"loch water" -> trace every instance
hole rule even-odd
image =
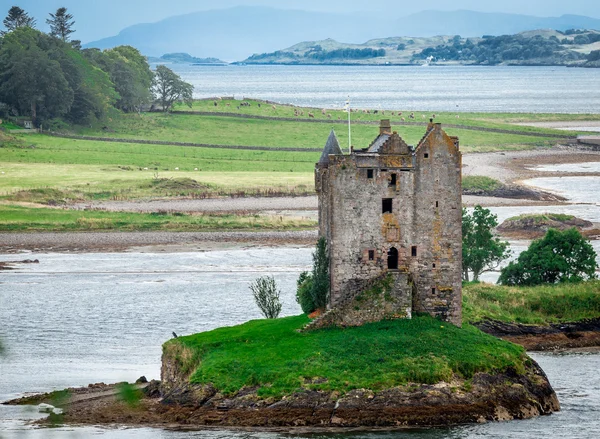
[[[268,66],[244,65],[213,66],[169,65],[185,80],[195,85],[195,98],[226,96],[256,98],[297,105],[330,108],[342,108],[348,96],[354,108],[386,109],[408,111],[436,111],[538,113],[600,113],[600,69],[553,67],[467,66]]]
[[[273,274],[282,288],[283,315],[298,314],[300,310],[294,299],[295,282],[299,273],[311,265],[311,249],[304,247],[278,247],[188,253],[52,254],[0,255],[0,260],[18,260],[24,257],[40,259],[40,264],[27,265],[17,271],[1,273],[0,282],[0,335],[7,347],[6,355],[0,358],[0,401],[15,397],[25,392],[41,392],[98,382],[134,381],[141,375],[158,379],[160,372],[160,346],[174,331],[180,335],[241,323],[260,316],[252,301],[247,285],[262,274]],[[448,429],[415,430],[398,432],[319,435],[309,437],[364,438],[469,438],[491,437],[512,438],[592,438],[600,435],[600,354],[534,354],[535,358],[546,372],[560,399],[564,411],[550,416],[531,420],[457,427]],[[46,429],[32,428],[26,421],[40,417],[33,408],[0,406],[0,438],[166,438],[256,438],[265,439],[290,437],[282,434],[219,431],[175,432],[154,429],[140,429],[73,427]]]

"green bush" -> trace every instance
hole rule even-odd
[[[270,319],[276,319],[280,314],[282,307],[280,300],[280,290],[278,290],[275,280],[272,276],[265,276],[257,279],[249,286],[253,294],[255,301],[265,318]]]
[[[544,284],[552,284],[564,282],[577,282],[596,278],[595,274],[597,267],[596,254],[593,248],[577,229],[573,228],[562,232],[551,228],[542,239],[533,241],[529,248],[521,254],[516,262],[512,262],[506,267],[502,269],[498,283],[505,285],[511,285],[530,286]]]
[[[312,296],[313,279],[311,274],[307,272],[302,272],[297,282],[296,302],[300,305],[302,310],[305,314],[309,314],[315,311],[316,307],[314,302]]]

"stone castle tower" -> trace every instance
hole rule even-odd
[[[408,146],[396,132],[392,132],[389,120],[382,120],[379,134],[369,147],[344,155],[332,130],[315,171],[315,180],[319,201],[319,235],[327,240],[330,259],[330,301],[328,314],[334,313],[334,323],[351,325],[397,316],[410,317],[413,312],[422,312],[437,316],[456,325],[461,325],[462,222],[461,181],[461,156],[458,138],[446,135],[439,124],[430,123],[424,136],[416,147]],[[386,299],[379,305],[362,310],[359,296],[381,279],[386,279]]]

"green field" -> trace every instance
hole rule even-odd
[[[327,119],[327,113],[336,122],[338,118],[345,120],[347,114],[340,110],[301,109],[283,105],[275,105],[250,101],[251,106],[237,108],[239,101],[210,101],[194,102],[193,110],[214,113],[209,115],[148,113],[128,114],[113,112],[111,117],[96,126],[80,127],[67,127],[68,134],[91,136],[96,140],[70,139],[37,134],[13,136],[0,132],[0,198],[9,201],[59,204],[76,200],[114,199],[119,200],[164,197],[210,197],[228,195],[304,195],[314,193],[313,171],[320,154],[315,151],[289,151],[285,148],[321,149],[330,131],[334,127],[344,150],[348,141],[346,125],[337,123],[308,123],[308,113],[312,113],[315,119]],[[551,120],[599,120],[599,115],[541,115],[525,114],[437,113],[435,121],[465,125],[459,128],[447,127],[447,133],[460,137],[462,152],[514,150],[553,146],[557,141],[542,135],[549,133],[569,134],[553,130],[513,126],[512,122]],[[387,111],[383,114],[351,113],[354,121],[369,121],[375,124],[354,124],[352,134],[355,148],[367,147],[378,133],[377,120],[387,116],[398,123],[401,116]],[[425,132],[425,123],[430,114],[415,111],[415,121],[423,124],[419,126],[394,126],[409,144],[417,144]],[[260,150],[145,144],[137,142],[145,140],[233,146],[251,146],[264,148]],[[272,118],[294,117],[294,111],[305,112],[294,121],[250,119],[243,116],[256,115]],[[468,128],[482,127],[517,130],[523,133],[492,133]],[[465,185],[489,187],[490,181],[476,181],[466,176]],[[101,138],[126,139],[130,142],[105,142]],[[408,112],[404,112],[402,117],[409,121]],[[224,112],[236,114],[226,116]]]
[[[75,131],[79,134],[89,136],[128,139],[155,140],[223,145],[242,145],[287,148],[322,148],[331,129],[335,129],[342,148],[348,144],[348,134],[346,124],[311,123],[304,121],[259,120],[240,117],[219,116],[213,115],[206,116],[179,114],[146,113],[123,115],[109,123],[106,130],[95,128],[80,128]],[[463,151],[489,151],[532,148],[538,146],[551,146],[556,142],[552,139],[528,135],[483,132],[459,128],[446,128],[447,134],[459,136]],[[378,127],[374,125],[355,124],[352,128],[353,145],[357,148],[367,148],[378,134]],[[425,133],[425,123],[421,126],[400,126],[394,127],[408,144],[416,145]],[[517,129],[521,131],[542,133],[546,131],[527,127]],[[516,129],[512,125],[508,129]]]
[[[278,216],[252,215],[226,215],[210,214],[195,215],[179,213],[158,212],[149,214],[95,211],[85,211],[27,207],[6,204],[0,206],[2,217],[0,224],[0,232],[76,231],[154,231],[158,230],[179,232],[184,231],[248,230],[294,230],[314,228],[316,223],[311,220]]]
[[[244,387],[259,387],[258,394],[263,397],[278,397],[301,388],[328,391],[337,390],[343,393],[353,389],[370,389],[375,391],[411,383],[436,383],[440,381],[451,381],[455,374],[467,380],[478,372],[503,371],[510,367],[521,373],[527,360],[523,348],[500,340],[486,334],[469,325],[459,328],[429,317],[416,317],[411,320],[384,321],[346,329],[327,329],[305,333],[296,331],[309,321],[305,315],[272,320],[257,320],[238,326],[222,328],[173,340],[163,345],[164,354],[179,361],[182,369],[192,372],[191,383],[212,383],[221,393],[232,394]]]

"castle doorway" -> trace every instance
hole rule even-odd
[[[388,269],[395,270],[399,269],[398,268],[398,251],[396,248],[392,247],[388,252]]]

